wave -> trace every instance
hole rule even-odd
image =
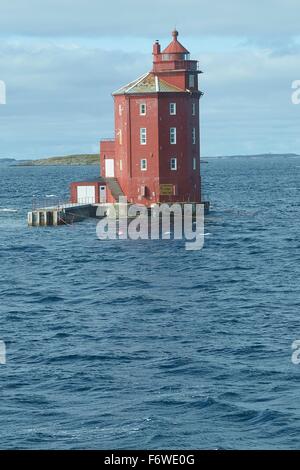
[[[7,208],[0,208],[0,212],[7,213],[15,213],[19,211],[17,209]]]

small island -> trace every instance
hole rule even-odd
[[[17,166],[46,166],[69,165],[99,165],[99,154],[80,154],[76,155],[60,156],[44,158],[35,160],[25,160],[18,163],[17,162]]]

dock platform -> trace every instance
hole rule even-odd
[[[96,212],[97,208],[92,204],[76,204],[68,203],[57,206],[39,208],[35,208],[27,214],[27,219],[28,225],[33,227],[46,226],[51,226],[68,225],[73,223],[78,222],[90,217],[96,217]]]

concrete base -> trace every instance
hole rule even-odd
[[[60,209],[56,208],[43,208],[28,212],[27,219],[29,226],[37,227],[44,226],[49,226],[68,225],[80,221],[84,220],[90,217],[96,217],[96,207],[93,205],[76,206],[72,205],[73,206],[65,207]]]

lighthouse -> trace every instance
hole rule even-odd
[[[151,71],[113,92],[115,130],[113,139],[105,139],[100,142],[100,177],[90,182],[71,183],[71,202],[108,203],[117,203],[120,196],[126,196],[129,203],[143,204],[147,206],[164,203],[201,203],[199,106],[202,93],[199,89],[199,61],[190,59],[190,53],[178,40],[179,33],[174,29],[171,43],[163,50],[158,40],[153,45],[153,63]]]

